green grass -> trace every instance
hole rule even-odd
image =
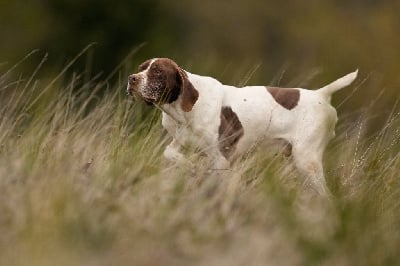
[[[197,165],[195,169],[166,162],[162,156],[163,149],[170,139],[162,132],[159,111],[149,109],[126,98],[124,94],[124,85],[112,85],[95,79],[86,81],[77,74],[68,79],[63,74],[53,80],[40,80],[35,76],[13,78],[13,74],[2,72],[0,79],[0,265],[398,265],[400,245],[400,187],[399,181],[400,119],[396,107],[387,120],[386,126],[374,135],[365,136],[364,132],[368,125],[368,115],[342,115],[337,130],[337,135],[326,152],[325,161],[328,183],[334,195],[332,203],[322,200],[306,187],[289,159],[264,150],[256,152],[234,165],[231,171],[209,172],[205,159],[195,154],[187,154]]]

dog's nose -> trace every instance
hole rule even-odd
[[[137,82],[138,78],[139,77],[135,74],[133,74],[128,77],[128,82],[130,86],[132,86]]]

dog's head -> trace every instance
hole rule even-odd
[[[196,90],[188,79],[187,73],[178,66],[175,62],[170,59],[164,58],[159,58],[157,59],[151,59],[146,61],[139,66],[139,73],[130,75],[128,78],[128,82],[127,91],[130,96],[138,96],[144,99],[147,103],[154,104],[161,106],[165,104],[171,104],[181,98],[181,107],[183,111],[187,112],[191,111],[199,95],[197,90]]]

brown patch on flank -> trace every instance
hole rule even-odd
[[[297,89],[288,88],[270,87],[266,87],[269,92],[278,104],[287,109],[290,110],[297,106],[300,96],[300,91]]]
[[[234,111],[230,107],[226,106],[221,108],[221,112],[220,116],[221,122],[219,128],[219,138],[218,136],[219,144],[219,148],[224,157],[228,159],[233,153],[236,145],[241,137],[243,136],[244,132],[243,127],[238,117]]]

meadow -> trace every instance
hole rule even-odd
[[[160,112],[125,96],[126,76],[116,73],[113,82],[97,77],[89,78],[79,74],[67,74],[73,62],[51,79],[40,77],[41,62],[34,73],[19,73],[18,66],[0,70],[0,265],[399,265],[400,235],[400,115],[398,105],[393,105],[391,113],[379,118],[384,126],[372,133],[367,131],[369,122],[376,114],[369,113],[373,100],[361,109],[348,114],[340,112],[336,133],[325,154],[324,162],[328,185],[334,197],[329,203],[311,191],[293,166],[291,160],[274,151],[262,150],[249,154],[227,171],[209,171],[205,158],[189,151],[187,155],[196,165],[195,169],[165,161],[162,155],[163,150],[170,140],[160,126]]]

